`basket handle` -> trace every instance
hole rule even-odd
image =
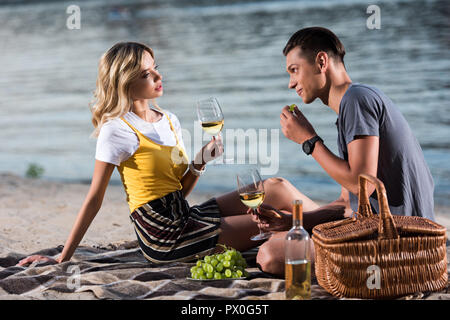
[[[399,237],[396,228],[392,215],[389,208],[385,187],[382,181],[377,178],[373,176],[364,174],[359,174],[359,196],[358,213],[363,216],[368,217],[373,216],[367,192],[367,182],[370,182],[375,185],[377,193],[379,205],[379,215],[380,217],[378,229],[378,239],[396,239]]]

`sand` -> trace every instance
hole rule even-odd
[[[91,185],[78,183],[61,183],[35,179],[27,179],[11,174],[0,174],[0,256],[3,256],[9,252],[30,253],[46,248],[54,247],[58,245],[64,245],[79,211]],[[106,245],[113,242],[127,241],[136,239],[129,217],[129,211],[124,190],[121,185],[109,185],[104,198],[102,206],[83,239],[80,245]],[[210,195],[203,194],[190,196],[187,200],[192,204],[199,203],[209,198]]]
[[[52,182],[38,179],[27,179],[11,174],[0,174],[0,256],[4,256],[10,252],[29,254],[44,249],[64,245],[89,188],[89,184]],[[125,193],[121,185],[110,185],[106,192],[102,206],[83,239],[80,245],[93,246],[105,246],[110,243],[135,240],[136,237],[129,219],[129,209],[126,202]],[[436,214],[437,222],[445,226],[450,230],[450,208],[436,207]],[[191,205],[199,203],[208,199],[215,194],[199,194],[194,191],[187,199]]]

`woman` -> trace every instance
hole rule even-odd
[[[200,151],[189,165],[183,146],[180,123],[173,113],[160,109],[153,100],[163,95],[162,77],[157,68],[152,49],[141,43],[128,42],[116,44],[101,57],[95,93],[96,101],[92,108],[92,121],[95,128],[94,136],[98,136],[94,171],[90,188],[61,254],[56,260],[49,257],[34,255],[20,261],[18,265],[25,265],[34,261],[51,261],[58,264],[70,259],[100,208],[114,167],[119,171],[126,194],[137,238],[142,252],[149,261],[155,264],[177,261],[188,261],[214,252],[218,243],[244,251],[261,244],[250,240],[250,236],[258,232],[258,226],[239,199],[237,191],[213,198],[200,205],[190,207],[185,198],[194,188],[207,162],[221,155],[223,151],[221,138],[213,138]],[[283,178],[271,178],[264,181],[264,187],[266,192],[265,205],[287,213],[291,210],[291,204],[294,199],[303,199],[305,208],[313,207],[314,203],[303,195]],[[148,107],[151,101],[155,108]],[[286,214],[286,221],[291,218]]]

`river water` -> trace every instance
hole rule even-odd
[[[220,101],[225,117],[224,139],[226,150],[246,151],[249,161],[255,152],[266,154],[273,167],[270,171],[266,161],[266,176],[284,176],[312,199],[333,200],[339,195],[340,188],[311,157],[304,155],[299,146],[286,139],[280,131],[279,112],[285,104],[297,103],[331,150],[337,154],[336,114],[318,100],[309,105],[303,105],[295,92],[287,88],[288,81],[282,49],[292,33],[303,27],[317,25],[329,28],[339,36],[346,49],[345,64],[353,81],[373,85],[384,91],[396,104],[408,121],[421,145],[435,181],[435,201],[437,205],[450,205],[450,34],[448,1],[254,1],[173,1],[106,1],[48,2],[11,0],[11,4],[0,4],[0,115],[0,170],[24,175],[30,163],[36,163],[45,169],[43,178],[68,181],[89,181],[93,171],[96,140],[89,137],[92,130],[89,107],[95,85],[98,58],[117,41],[138,41],[147,43],[153,48],[164,79],[165,93],[158,103],[178,116],[184,129],[188,152],[195,152],[195,102],[200,98],[214,96]],[[196,188],[202,192],[225,192],[235,188],[235,166],[229,165],[210,165]],[[225,133],[236,129],[251,130],[258,134],[257,151],[250,148],[250,139],[244,147],[226,139]],[[81,13],[80,29],[68,29],[66,8],[73,4],[78,5]],[[381,29],[368,29],[366,22],[370,14],[365,12],[372,3],[380,7]],[[111,183],[119,183],[119,175],[115,171]],[[260,131],[267,133],[267,139],[259,135]]]

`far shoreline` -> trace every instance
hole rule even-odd
[[[56,183],[76,185],[78,184],[83,185],[91,185],[91,179],[63,178],[42,177],[34,178],[30,178],[11,172],[5,171],[0,173],[0,179],[7,177],[23,179],[31,181],[42,181],[52,183]],[[200,198],[207,197],[211,197],[225,193],[231,191],[228,189],[218,190],[214,190],[211,192],[203,191],[205,190],[193,189],[193,193],[198,195]],[[435,215],[447,215],[450,219],[450,205],[438,204],[435,203]],[[108,186],[122,186],[121,180],[111,179]],[[328,203],[327,200],[310,197],[313,201],[321,205]]]

